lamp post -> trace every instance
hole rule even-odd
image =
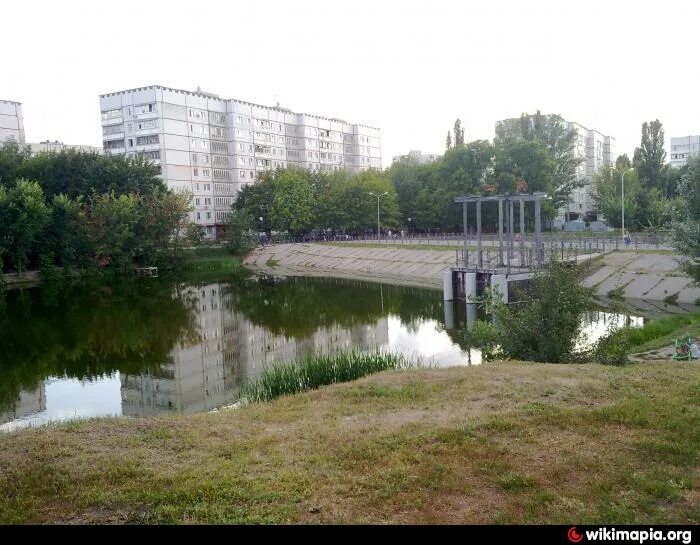
[[[621,176],[621,219],[622,235],[624,240],[625,234],[625,230],[624,197],[624,174],[631,171],[635,168],[631,168],[625,171],[621,171],[615,167],[611,167],[611,169],[617,171]]]
[[[376,197],[377,199],[377,238],[379,241],[380,237],[380,198],[384,196],[388,195],[388,191],[381,194],[375,194],[374,192],[370,192],[369,194]]]

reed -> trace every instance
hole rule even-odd
[[[265,369],[259,377],[245,385],[240,398],[246,403],[265,402],[283,396],[314,389],[324,385],[351,381],[370,374],[388,370],[416,367],[418,363],[409,360],[402,355],[382,352],[378,350],[373,352],[352,350],[329,354],[319,354],[311,355],[291,363],[279,363]]]

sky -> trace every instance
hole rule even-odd
[[[389,167],[392,156],[414,149],[437,153],[444,152],[446,133],[460,117],[466,140],[493,139],[495,121],[529,112],[554,113],[616,138],[616,153],[631,153],[639,143],[642,121],[660,119],[667,137],[700,134],[700,70],[697,65],[700,2],[680,0],[668,2],[592,0],[383,1],[379,0],[207,1],[153,0],[98,2],[36,0],[31,2],[4,2],[0,11],[0,99],[22,101],[27,142],[58,140],[71,144],[101,145],[99,94],[156,84],[181,89],[201,89],[221,96],[269,105],[376,126],[382,130],[382,164]]]

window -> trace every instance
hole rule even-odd
[[[195,186],[195,190],[197,190],[198,192],[199,188],[199,184],[197,183],[195,183],[194,186]]]
[[[154,151],[150,151],[142,152],[140,155],[147,158],[151,160],[159,160],[160,158],[160,150],[156,150]]]
[[[193,171],[193,176],[198,177],[199,175],[199,170],[198,168],[194,168]]]
[[[195,205],[198,206],[200,205],[200,198],[195,198]]]
[[[124,146],[124,140],[122,139],[120,140],[115,140],[103,141],[103,148],[106,150],[119,148],[123,148]]]
[[[115,110],[110,110],[102,112],[101,117],[102,115],[102,120],[109,120],[121,117],[121,109],[113,109]]]
[[[211,189],[211,184],[204,184],[204,190],[206,191],[210,191]],[[208,170],[207,171],[208,173]]]
[[[122,123],[117,125],[113,125],[104,127],[103,130],[103,134],[106,135],[115,134],[123,132],[123,127]]]
[[[150,145],[159,144],[159,135],[149,135],[145,136],[141,136],[137,137],[136,142],[137,145]]]
[[[253,171],[249,171],[249,178],[252,179],[254,178],[254,174]]]
[[[148,120],[137,122],[136,125],[136,129],[139,130],[155,128],[159,127],[158,126],[158,119],[150,119],[152,120]]]
[[[205,205],[211,205],[211,198],[206,198],[204,199],[205,201]]]
[[[196,213],[196,218],[197,220],[201,220],[201,213],[199,212]]]
[[[207,212],[206,215],[207,219],[211,219],[211,212]]]
[[[239,178],[245,178],[245,172],[244,170],[240,170],[239,173]]]

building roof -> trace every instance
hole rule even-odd
[[[314,114],[310,114],[302,112],[294,112],[287,108],[276,106],[267,106],[233,98],[229,99],[221,98],[211,93],[199,91],[191,91],[156,85],[142,87],[104,94],[99,94],[100,98],[114,96],[152,89],[157,89],[166,90],[172,92],[181,93],[224,102],[235,102],[241,104],[253,106],[286,113],[291,113],[297,115],[303,115],[331,121],[344,123],[350,125],[355,125],[377,130],[381,130],[377,127],[359,123],[349,123],[344,120],[336,118],[331,118]]]

